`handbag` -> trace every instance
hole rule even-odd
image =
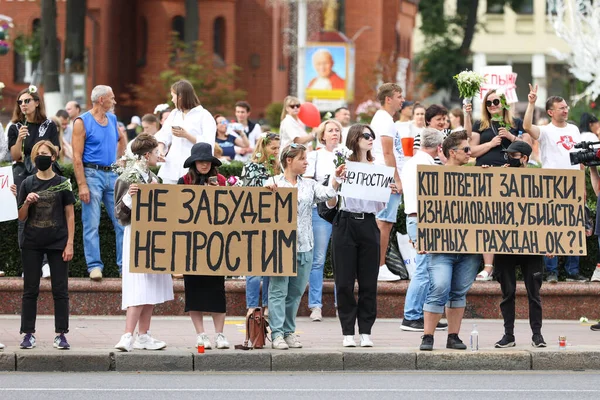
[[[254,308],[246,319],[246,337],[243,345],[236,345],[235,349],[243,350],[262,349],[265,345],[268,338],[268,322],[264,316],[261,308]]]
[[[31,160],[30,156],[23,156],[22,159],[24,161],[19,161],[15,162],[12,166],[13,176],[13,180],[17,187],[20,187],[21,183],[29,176],[33,175],[35,173],[36,169]]]
[[[409,275],[405,261],[401,253],[398,243],[394,240],[390,240],[389,246],[385,258],[385,263],[389,270],[394,274],[399,276],[401,280],[409,280]]]

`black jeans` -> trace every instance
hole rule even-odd
[[[537,255],[511,255],[501,254],[495,256],[495,269],[494,274],[501,286],[502,294],[503,298],[500,307],[504,320],[505,334],[514,335],[515,308],[516,288],[516,267],[520,265],[528,297],[529,307],[529,319],[531,328],[533,334],[540,334],[542,325],[542,307],[540,293],[540,289],[542,285],[544,266],[543,256]]]
[[[364,214],[364,219],[358,219],[343,211],[337,214],[333,222],[332,235],[332,252],[334,276],[337,294],[338,313],[342,329],[343,335],[355,335],[355,324],[358,319],[359,334],[370,334],[377,315],[377,280],[379,271],[380,233],[373,214]],[[354,291],[355,281],[358,281],[358,302],[356,301]]]
[[[21,324],[20,333],[35,333],[35,327],[37,312],[37,302],[39,294],[40,280],[41,271],[44,254],[47,254],[51,272],[51,276],[52,292],[54,301],[55,321],[55,333],[67,333],[69,329],[69,307],[68,284],[68,262],[63,261],[62,256],[62,250],[39,249],[22,249],[21,253],[24,275],[23,281],[24,288],[23,290]]]

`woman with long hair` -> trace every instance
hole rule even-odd
[[[307,135],[305,125],[300,121],[298,116],[301,104],[300,100],[296,97],[292,96],[288,96],[284,100],[280,126],[281,148],[285,147],[291,143],[307,145],[313,141],[316,136],[315,131]]]
[[[165,164],[161,168],[158,175],[163,181],[163,183],[174,184],[187,172],[180,161],[189,157],[191,149],[194,144],[202,142],[210,144],[211,149],[214,145],[215,141],[216,123],[209,111],[202,107],[191,83],[185,80],[180,80],[171,86],[172,101],[176,108],[169,115],[160,131],[156,134],[156,138],[159,143],[159,150],[161,154],[161,161],[164,157]]]
[[[228,132],[229,123],[223,115],[219,114],[214,116],[217,125],[215,142],[219,144],[223,151],[223,156],[229,161],[233,160],[236,154],[235,150],[235,146],[246,148],[250,146],[250,144],[245,132],[242,130],[237,130]]]
[[[600,123],[597,117],[592,114],[586,112],[581,115],[580,120],[579,129],[581,133],[581,141],[596,142],[600,140],[598,135],[600,134]]]
[[[211,314],[216,334],[215,343],[217,349],[229,349],[229,344],[223,332],[226,313],[225,276],[184,275],[185,293],[185,311],[189,313],[197,335],[197,345],[203,345],[205,349],[212,349],[212,344],[205,331],[203,321],[204,314]],[[225,186],[226,182],[224,177],[218,173],[217,169],[222,163],[212,155],[212,147],[206,143],[197,143],[192,147],[190,156],[185,160],[184,167],[188,169],[187,173],[178,180],[177,184],[198,185]]]
[[[380,233],[375,216],[386,207],[386,202],[380,202],[342,197],[341,204],[333,223],[332,236],[332,256],[337,296],[338,314],[342,329],[344,347],[357,347],[354,338],[356,321],[358,324],[361,347],[372,347],[371,330],[376,318],[377,300],[377,282],[380,262]],[[369,125],[357,124],[351,127],[348,134],[346,145],[352,152],[348,161],[372,164],[374,159],[371,153],[375,134]],[[355,281],[358,281],[358,304],[354,293]]]

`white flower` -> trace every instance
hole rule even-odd
[[[256,153],[256,158],[260,158],[262,155],[260,152],[258,153]]]
[[[1,90],[5,88],[5,84],[4,83],[0,81],[0,90]]]
[[[156,114],[164,111],[168,109],[169,107],[169,105],[165,103],[166,104],[160,104],[156,106],[154,110],[154,114]]]
[[[30,94],[37,93],[38,91],[37,87],[35,85],[31,85],[28,87],[28,91]]]
[[[503,88],[497,88],[496,90],[496,94],[500,97],[505,96],[505,89]]]
[[[579,319],[580,323],[588,323],[588,318],[584,316],[585,317],[582,317]]]

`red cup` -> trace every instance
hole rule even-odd
[[[200,355],[201,354],[205,353],[205,349],[204,345],[198,345],[197,347],[197,351]]]
[[[401,138],[401,140],[404,156],[410,157],[414,156],[413,155],[414,137],[405,137],[405,138]]]

